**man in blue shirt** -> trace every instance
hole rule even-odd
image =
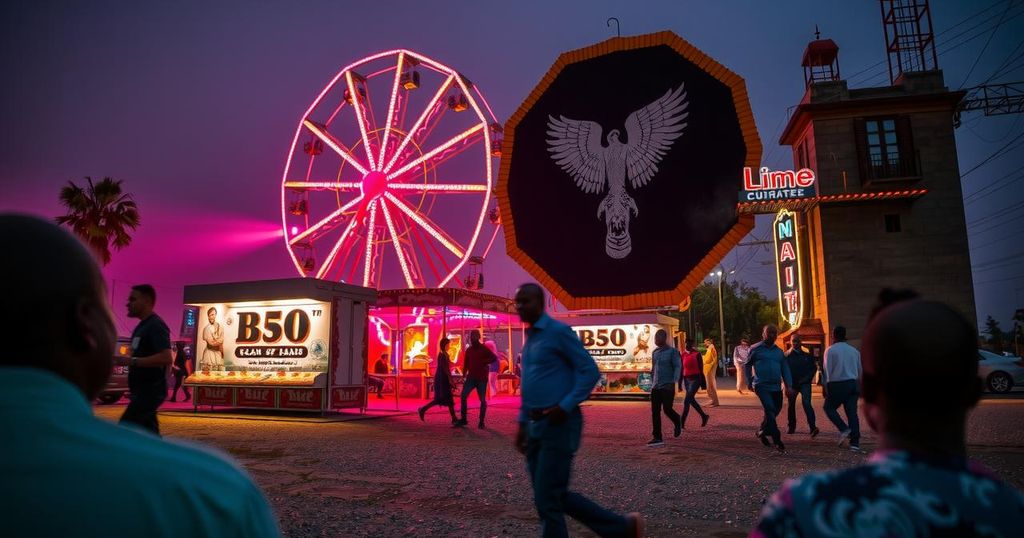
[[[601,537],[643,536],[643,519],[637,512],[622,516],[611,512],[583,496],[568,489],[572,460],[580,444],[583,420],[578,405],[588,398],[599,378],[597,366],[576,335],[567,325],[552,319],[544,313],[544,293],[538,284],[529,283],[518,287],[515,297],[516,307],[521,320],[529,325],[526,342],[522,352],[522,402],[515,445],[519,452],[525,454],[537,511],[540,518],[543,537],[568,537],[565,513],[578,520]]]
[[[4,536],[215,536],[278,537],[277,524],[265,498],[250,478],[231,458],[185,442],[167,441],[148,433],[112,424],[93,415],[90,402],[104,386],[112,368],[116,332],[99,268],[79,241],[55,225],[33,217],[0,214],[0,251],[8,254],[0,260],[0,294],[6,305],[0,312],[0,324],[13,336],[0,350],[0,451],[0,516]]]
[[[652,440],[646,444],[650,447],[663,445],[660,415],[662,411],[670,420],[674,427],[674,437],[680,437],[682,425],[680,416],[674,411],[673,406],[676,380],[680,379],[681,371],[681,358],[678,350],[667,344],[667,332],[663,330],[658,330],[655,335],[656,348],[653,353],[652,360],[652,370],[653,384],[650,396],[653,429]]]
[[[792,381],[791,373],[783,352],[776,344],[778,329],[770,323],[763,328],[763,341],[751,348],[746,367],[752,381],[755,393],[762,404],[764,416],[757,436],[765,446],[770,446],[767,437],[772,437],[772,443],[779,452],[785,451],[776,419],[782,408],[783,382],[785,383],[787,395],[791,393]]]
[[[802,405],[808,424],[811,437],[815,437],[820,433],[816,425],[815,414],[811,401],[811,387],[814,377],[817,372],[817,364],[815,358],[803,350],[801,335],[795,334],[790,338],[791,346],[786,358],[793,380],[792,393],[787,396],[787,410],[788,434],[793,435],[796,429],[796,398],[798,394],[801,398]]]

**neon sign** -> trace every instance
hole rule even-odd
[[[797,327],[802,319],[804,299],[802,293],[802,274],[799,253],[797,214],[786,209],[782,209],[776,216],[773,223],[773,233],[775,248],[780,308],[783,318],[787,320],[792,327]]]
[[[782,200],[814,197],[816,193],[815,187],[816,179],[815,173],[807,168],[796,170],[783,170],[771,171],[766,167],[761,167],[756,178],[751,167],[744,167],[744,189],[739,195],[740,202]]]

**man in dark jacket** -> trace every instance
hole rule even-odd
[[[461,417],[455,426],[464,426],[468,424],[467,417],[467,399],[472,391],[476,390],[480,404],[480,414],[478,428],[485,429],[485,419],[487,403],[486,396],[489,369],[488,365],[497,360],[496,355],[481,342],[481,334],[479,330],[473,330],[470,334],[471,345],[464,351],[465,362],[464,382],[461,394]]]
[[[817,365],[813,356],[803,350],[801,346],[801,336],[794,334],[791,338],[791,347],[786,357],[793,380],[793,392],[787,394],[788,434],[794,434],[796,427],[796,398],[799,393],[811,435],[814,438],[819,432],[815,420],[815,414],[811,402],[811,389],[813,380],[817,371]]]

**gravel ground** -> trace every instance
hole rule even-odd
[[[165,435],[207,443],[232,454],[252,473],[271,501],[286,536],[534,536],[539,532],[522,458],[511,446],[517,408],[507,403],[488,407],[489,429],[451,428],[446,412],[434,409],[422,424],[414,414],[347,422],[305,423],[164,415],[161,420]],[[680,439],[673,439],[666,419],[666,444],[658,449],[643,446],[650,437],[649,402],[586,402],[584,442],[574,465],[572,488],[615,511],[638,511],[646,516],[649,536],[746,536],[764,500],[786,478],[811,471],[856,465],[867,457],[836,448],[836,432],[821,410],[819,394],[815,396],[821,435],[811,440],[801,412],[796,435],[784,437],[789,452],[783,456],[763,447],[752,435],[761,416],[755,398],[723,390],[722,406],[709,410],[713,416],[707,428],[699,428],[699,417],[693,416]],[[992,468],[1017,487],[1024,488],[1024,398],[984,400],[971,418],[969,440],[971,456]],[[99,416],[118,417],[122,406],[97,407]],[[875,447],[875,437],[867,431],[861,444],[867,451]],[[572,535],[592,536],[585,528],[571,521]],[[470,410],[470,424],[475,424],[476,410]]]

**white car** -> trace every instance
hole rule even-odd
[[[986,390],[997,393],[1007,393],[1015,386],[1024,384],[1024,359],[1016,356],[1005,356],[979,349],[979,364],[978,374],[984,384]]]

